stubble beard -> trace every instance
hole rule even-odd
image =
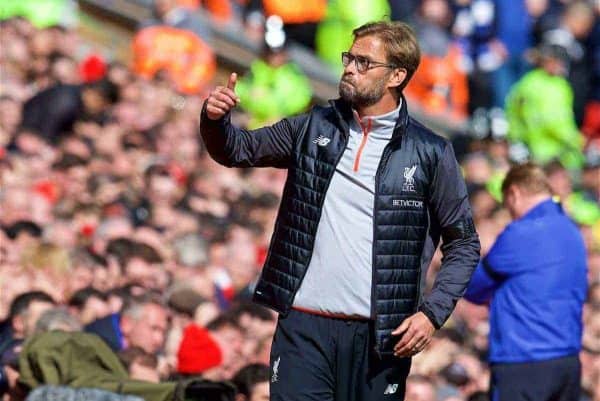
[[[360,108],[372,106],[381,100],[385,92],[385,84],[386,80],[382,79],[375,81],[373,86],[361,91],[357,89],[353,82],[349,79],[342,77],[338,87],[340,97],[351,104],[355,108]]]

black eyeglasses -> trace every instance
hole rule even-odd
[[[342,52],[342,63],[345,68],[353,61],[355,62],[355,67],[359,73],[364,73],[370,69],[379,67],[396,68],[396,65],[373,61],[366,57],[362,56],[354,55],[349,52]]]

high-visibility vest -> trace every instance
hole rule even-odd
[[[389,19],[391,13],[389,4],[387,0],[329,0],[326,18],[318,24],[315,40],[315,45],[317,54],[322,60],[331,65],[334,70],[339,73],[343,70],[341,62],[341,52],[349,50],[352,44],[353,38],[352,33],[354,29],[367,22],[385,19]]]

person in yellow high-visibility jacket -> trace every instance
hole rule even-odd
[[[529,149],[531,158],[538,163],[546,164],[554,160],[560,160],[561,164],[569,169],[579,169],[583,165],[584,159],[582,151],[585,139],[578,129],[575,120],[573,109],[573,92],[568,82],[564,77],[567,71],[566,56],[563,49],[553,45],[543,45],[538,50],[538,67],[525,75],[512,88],[506,101],[506,114],[509,125],[509,139],[513,142],[523,142]]]
[[[276,17],[270,17],[267,22],[267,30],[265,38],[265,47],[263,57],[254,61],[251,65],[248,73],[238,81],[236,91],[240,99],[240,107],[250,114],[249,128],[254,128],[278,121],[282,118],[303,112],[310,104],[312,97],[312,90],[309,80],[299,67],[288,59],[285,49],[285,35],[282,29],[282,21]],[[276,25],[269,28],[270,21]]]

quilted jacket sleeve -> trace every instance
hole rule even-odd
[[[436,328],[440,328],[451,314],[457,302],[464,293],[480,257],[480,243],[474,227],[466,186],[450,143],[447,143],[441,158],[438,164],[432,185],[430,201],[432,216],[441,229],[443,258],[441,268],[436,278],[431,292],[424,300],[419,309],[430,319]]]
[[[295,117],[283,119],[273,125],[255,130],[246,130],[238,128],[231,123],[229,114],[218,120],[211,120],[206,115],[206,101],[201,112],[200,125],[200,134],[208,152],[215,161],[227,167],[274,167],[285,168],[289,166],[293,152],[295,141],[309,115],[302,115]]]

